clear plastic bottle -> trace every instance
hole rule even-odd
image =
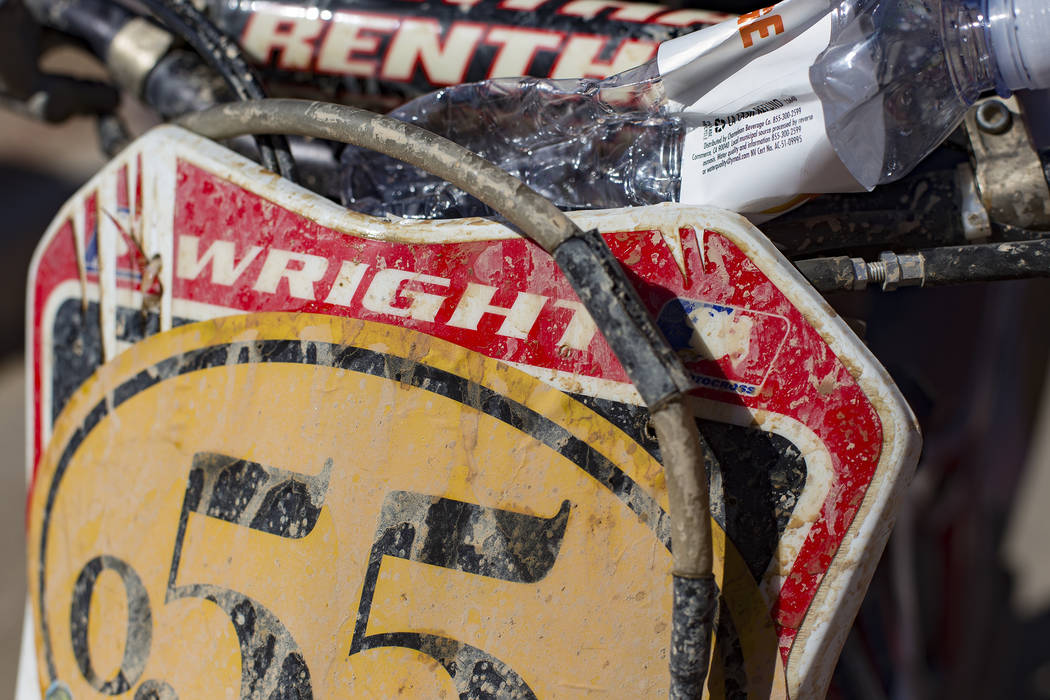
[[[651,204],[677,199],[684,124],[669,111],[654,61],[604,80],[553,80],[530,78],[499,79],[448,87],[416,99],[391,112],[391,116],[441,134],[504,168],[565,209],[604,208]],[[377,215],[390,214],[403,217],[450,218],[491,214],[482,204],[448,183],[411,166],[364,149],[347,146],[342,155],[344,204],[353,209]]]
[[[968,1],[863,0],[842,5],[836,10],[831,43],[811,69],[811,81],[824,106],[825,122],[834,149],[859,182],[867,188],[903,177],[958,125],[967,109],[981,93],[995,89],[1004,96],[1017,89],[1042,89],[1050,86],[1050,5],[1040,0],[1000,0]]]
[[[504,79],[451,87],[414,100],[391,114],[453,139],[510,171],[565,209],[635,206],[667,201],[717,205],[768,218],[770,202],[789,202],[795,194],[867,189],[903,177],[956,127],[968,106],[984,91],[1050,87],[1050,4],[1039,0],[850,0],[829,7],[826,0],[786,0],[776,6],[664,43],[677,60],[652,62],[605,80],[556,81],[529,79]],[[489,214],[476,200],[416,169],[353,147],[343,154],[346,205],[370,213],[441,218]],[[683,169],[704,163],[706,183],[718,182],[718,188],[683,187]],[[801,72],[809,94],[787,94],[780,71],[786,76]],[[704,98],[739,84],[745,93],[737,102]],[[697,137],[715,138],[698,151]],[[768,77],[755,88],[755,75]]]

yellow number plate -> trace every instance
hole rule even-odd
[[[78,699],[127,693],[135,698],[355,697],[489,698],[666,697],[671,563],[661,465],[615,426],[567,396],[505,365],[413,331],[366,322],[300,314],[257,314],[188,325],[135,344],[81,387],[58,419],[31,495],[29,555],[41,677],[59,677]],[[718,531],[720,585],[734,596],[723,605],[711,684],[717,697],[738,688],[755,696],[779,695],[783,676],[775,631],[747,568]],[[736,657],[731,678],[721,670],[726,657]]]

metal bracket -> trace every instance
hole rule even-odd
[[[989,214],[980,198],[972,167],[967,163],[962,163],[957,166],[955,180],[960,196],[960,212],[964,236],[969,241],[981,241],[988,238],[992,234]]]
[[[1050,229],[1050,193],[1040,160],[1034,149],[1027,131],[1019,103],[1014,99],[987,98],[978,101],[965,118],[965,124],[971,143],[976,163],[975,169],[976,183],[981,199],[993,221],[1025,228]]]

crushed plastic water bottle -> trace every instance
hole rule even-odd
[[[654,63],[605,80],[558,81],[530,78],[500,79],[446,88],[408,103],[390,115],[447,137],[507,170],[565,209],[602,208],[650,204],[677,199],[683,124],[668,112]],[[455,187],[416,168],[360,148],[347,147],[342,157],[345,200],[350,208],[378,215],[388,213],[404,217],[450,218],[490,214],[483,204]]]
[[[1050,11],[1041,0],[926,1],[922,0],[849,0],[833,6],[825,0],[786,0],[778,4],[664,43],[651,63],[604,80],[554,81],[530,79],[503,79],[452,87],[418,98],[391,115],[442,134],[506,169],[565,209],[608,208],[676,201],[735,209],[760,222],[794,206],[816,193],[858,191],[903,177],[951,132],[980,92],[1050,87]],[[459,190],[410,166],[351,146],[343,154],[346,206],[373,214],[441,218],[491,214],[483,205]]]

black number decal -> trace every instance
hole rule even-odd
[[[141,684],[135,694],[134,700],[178,700],[177,695],[167,682],[152,680],[148,680]]]
[[[433,657],[449,673],[462,700],[514,699],[535,700],[535,694],[518,673],[487,652],[460,641],[431,634],[408,632],[366,634],[374,593],[385,555],[515,583],[536,583],[548,574],[560,553],[571,505],[565,500],[553,516],[545,518],[410,492],[390,492],[384,501],[365,576],[350,654],[381,647],[406,647]],[[307,536],[315,527],[327,493],[332,464],[328,459],[320,475],[310,476],[204,451],[195,455],[185,492],[172,555],[165,603],[184,598],[203,598],[221,607],[234,625],[241,651],[241,698],[270,697],[313,699],[310,672],[292,635],[271,611],[247,595],[212,584],[176,584],[190,513],[194,513],[281,537],[296,539]],[[75,655],[86,680],[100,692],[114,696],[129,691],[140,678],[149,656],[152,637],[152,618],[148,595],[138,575],[123,560],[103,554],[84,566],[75,584],[71,614],[71,633]],[[107,569],[115,571],[124,583],[130,615],[123,662],[115,677],[102,682],[92,667],[88,642],[88,616],[98,574]],[[164,681],[147,680],[138,687],[134,700],[177,700],[177,693]]]
[[[390,492],[384,501],[364,580],[350,654],[380,647],[406,647],[431,656],[448,672],[463,700],[506,698],[534,700],[536,695],[518,673],[488,653],[459,641],[430,634],[403,632],[366,635],[376,585],[384,555],[517,583],[534,583],[546,576],[558,556],[567,524],[571,504],[565,500],[555,515],[545,518],[479,506],[474,504],[410,492]]]
[[[94,688],[105,695],[118,695],[128,691],[139,680],[149,656],[152,639],[152,618],[148,594],[138,575],[127,563],[116,557],[102,554],[88,562],[82,569],[74,585],[70,619],[70,627],[73,652],[83,677]],[[91,604],[97,579],[103,570],[111,570],[119,575],[124,585],[128,614],[128,622],[124,653],[121,665],[114,677],[108,680],[101,680],[93,667],[88,641],[88,630]]]
[[[169,573],[165,603],[184,598],[203,598],[219,606],[232,620],[241,650],[241,699],[263,696],[303,700],[313,697],[310,674],[300,650],[283,623],[265,607],[245,594],[210,584],[176,585],[189,514],[196,513],[281,537],[296,539],[307,536],[316,525],[327,491],[332,464],[328,459],[320,475],[308,476],[214,453],[195,454],[181,510]],[[114,696],[129,691],[139,679],[149,657],[152,638],[152,618],[148,594],[135,570],[118,558],[104,554],[86,563],[74,586],[70,625],[74,654],[84,678],[99,692]],[[98,575],[106,569],[116,572],[124,583],[128,608],[128,627],[123,661],[114,679],[100,680],[92,665],[88,641],[90,607]],[[177,700],[177,695],[168,683],[149,679],[138,687],[134,700]]]
[[[302,654],[290,633],[276,616],[257,601],[241,593],[210,584],[176,584],[189,513],[196,513],[280,537],[296,539],[307,536],[315,526],[326,496],[332,464],[328,459],[320,475],[309,476],[219,454],[203,452],[195,454],[181,511],[169,575],[166,602],[183,598],[204,598],[216,604],[230,617],[237,635],[242,656],[241,698],[251,698],[276,692],[283,698],[313,698],[310,674]]]

